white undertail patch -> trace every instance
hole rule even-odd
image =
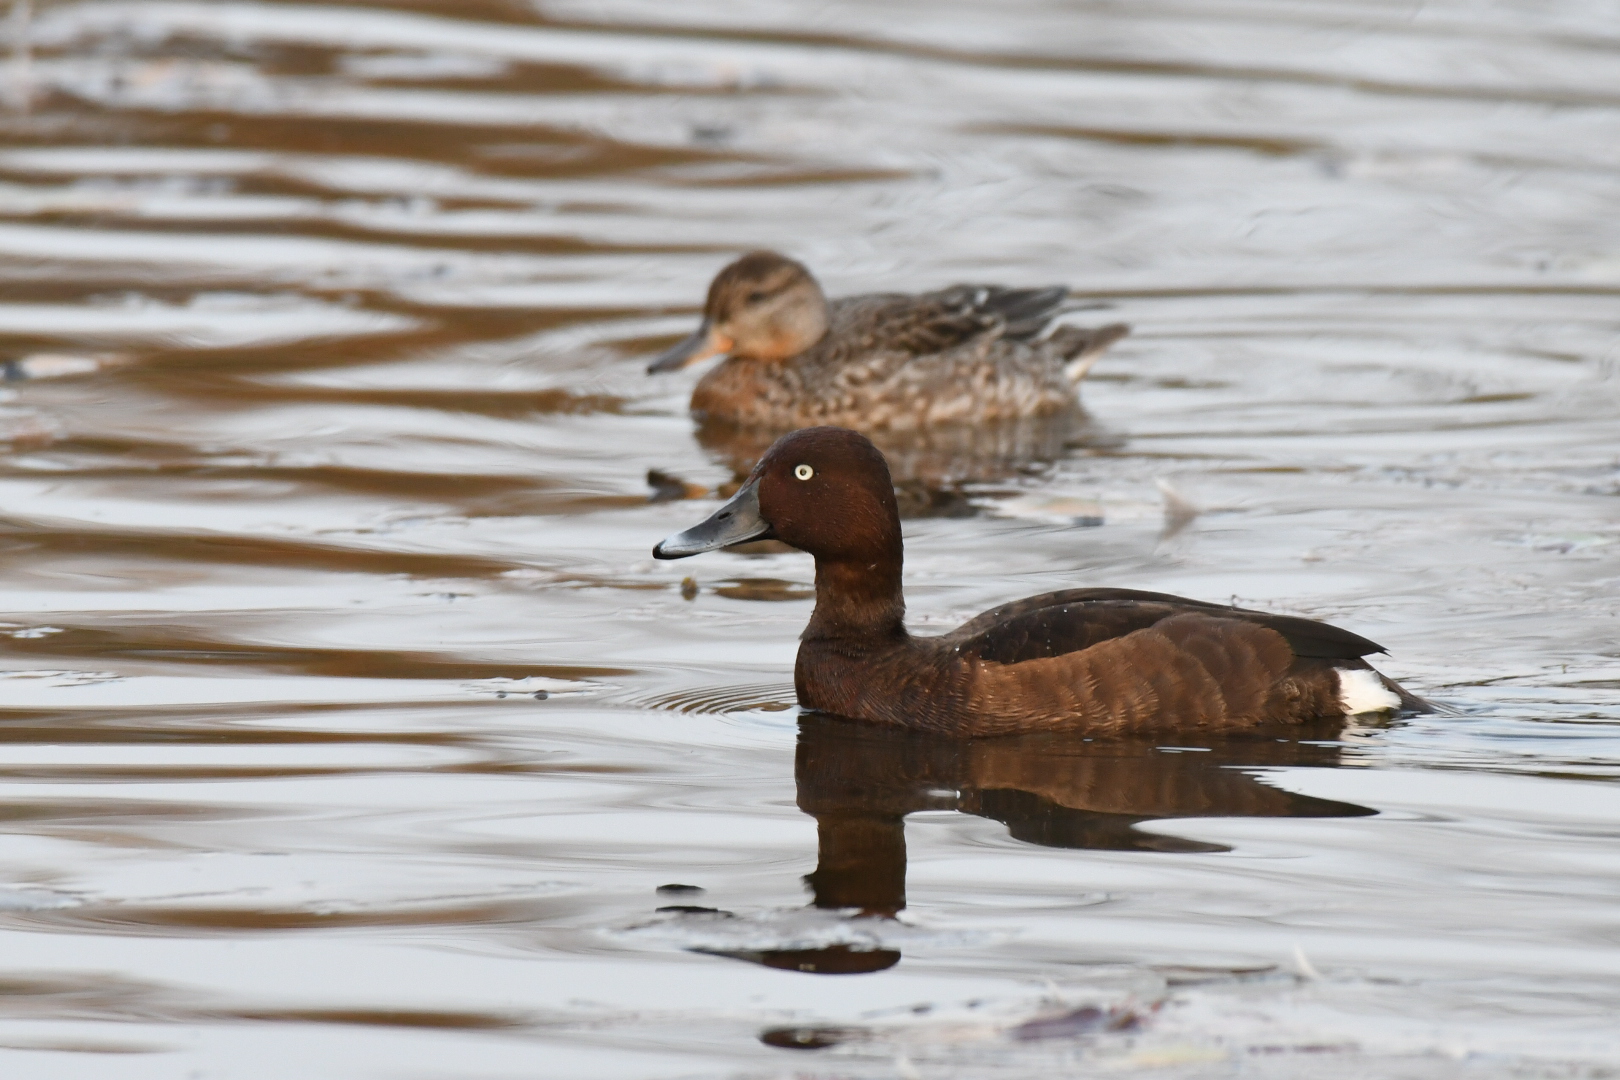
[[[1339,679],[1341,708],[1346,716],[1393,711],[1400,707],[1401,699],[1398,695],[1385,686],[1378,674],[1368,669],[1334,669]]]
[[[1066,378],[1072,384],[1079,384],[1103,355],[1104,350],[1100,349],[1083,353],[1080,357],[1070,361],[1065,365],[1064,372]]]

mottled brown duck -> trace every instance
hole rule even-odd
[[[1363,658],[1384,649],[1356,634],[1313,620],[1213,604],[1159,593],[1103,588],[1073,589],[1032,597],[992,609],[942,637],[914,637],[905,627],[901,577],[903,553],[899,516],[886,461],[868,439],[848,429],[821,426],[791,433],[774,444],[736,495],[705,521],[656,545],[655,558],[680,558],[751,540],[774,538],[815,556],[816,605],[798,651],[795,678],[800,705],[849,718],[959,736],[990,736],[1048,730],[1076,730],[1092,736],[1156,731],[1230,731],[1362,714],[1426,709],[1424,703],[1372,668]]]
[[[783,430],[819,424],[834,424],[870,431],[912,431],[936,425],[988,423],[1057,415],[1078,409],[1077,384],[1107,347],[1129,331],[1122,323],[1090,329],[1053,323],[1074,305],[1065,286],[1023,289],[965,284],[925,294],[880,293],[829,300],[804,265],[771,251],[746,254],[720,271],[710,286],[699,329],[650,363],[649,372],[671,371],[722,353],[728,357],[701,378],[691,397],[691,413],[700,421]]]

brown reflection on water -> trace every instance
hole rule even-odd
[[[1073,453],[1117,450],[1125,444],[1124,436],[1107,428],[1081,409],[1054,416],[975,425],[945,425],[909,432],[874,430],[867,433],[887,459],[903,517],[963,516],[978,512],[966,489],[973,485],[991,484],[1035,473]],[[787,431],[703,421],[696,428],[696,439],[714,460],[733,471],[733,484],[740,483],[773,442]]]
[[[0,654],[73,662],[147,661],[169,664],[230,667],[279,673],[350,678],[409,679],[443,679],[534,678],[574,680],[629,674],[624,668],[483,661],[430,652],[374,649],[297,647],[205,636],[203,626],[152,625],[147,621],[105,619],[92,626],[68,626],[46,637],[6,640]]]
[[[818,819],[821,860],[810,880],[817,905],[891,916],[905,907],[903,817],[922,810],[955,810],[1004,822],[1014,838],[1048,847],[1097,850],[1219,852],[1230,848],[1141,830],[1134,826],[1153,820],[1201,817],[1350,817],[1375,813],[1367,808],[1293,793],[1264,783],[1247,769],[1286,766],[1330,767],[1338,764],[1340,749],[1332,743],[1343,724],[1289,730],[1285,738],[1267,732],[1214,740],[1194,734],[1173,746],[1150,740],[1088,740],[1056,733],[981,740],[952,740],[810,714],[801,720],[795,771],[800,808]]]
[[[1133,739],[1091,740],[1057,733],[979,740],[955,740],[853,722],[819,713],[801,717],[795,767],[798,806],[818,822],[818,864],[806,878],[815,907],[893,919],[906,905],[905,816],[920,811],[954,810],[1002,822],[1015,839],[1047,847],[1088,850],[1201,853],[1230,851],[1229,847],[1136,828],[1150,821],[1210,817],[1299,818],[1358,817],[1377,813],[1366,807],[1293,793],[1265,783],[1253,770],[1290,766],[1331,767],[1339,764],[1342,722],[1216,739],[1192,735],[1175,745]],[[728,954],[774,967],[821,974],[847,974],[883,970],[900,962],[900,950],[835,947]]]
[[[491,901],[393,906],[374,909],[336,910],[281,909],[266,907],[208,907],[195,904],[88,906],[31,914],[30,924],[107,933],[188,936],[192,934],[356,929],[360,928],[460,926],[474,923],[480,925],[535,925],[578,907],[576,899],[549,901]]]
[[[308,540],[218,535],[163,529],[130,529],[54,526],[48,522],[0,519],[0,544],[14,569],[25,568],[31,561],[47,565],[77,558],[93,560],[122,558],[158,560],[191,566],[210,564],[382,574],[406,574],[437,578],[472,578],[493,576],[521,568],[522,563],[477,556],[374,550]]]
[[[462,1012],[446,1010],[320,1009],[231,1008],[220,1003],[189,999],[167,987],[99,973],[76,978],[7,978],[0,981],[0,1020],[96,1019],[127,1022],[134,1019],[161,1019],[179,1024],[226,1020],[300,1024],[321,1023],[454,1030],[502,1030],[532,1026],[534,1018],[513,1014]],[[86,1052],[163,1052],[171,1047],[141,1043],[111,1044],[103,1040],[92,1043],[53,1042],[28,1038],[21,1047]],[[19,1043],[10,1039],[6,1048],[19,1048]]]

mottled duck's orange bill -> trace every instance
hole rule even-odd
[[[677,370],[712,356],[729,351],[734,343],[728,338],[716,332],[706,319],[701,326],[692,334],[658,356],[651,362],[647,370],[651,374]]]

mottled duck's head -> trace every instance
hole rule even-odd
[[[828,329],[828,303],[818,283],[803,265],[774,252],[758,251],[745,255],[721,270],[710,286],[702,323],[693,334],[654,359],[647,370],[652,373],[676,370],[718,354],[763,361],[781,361],[800,354],[821,339]]]

